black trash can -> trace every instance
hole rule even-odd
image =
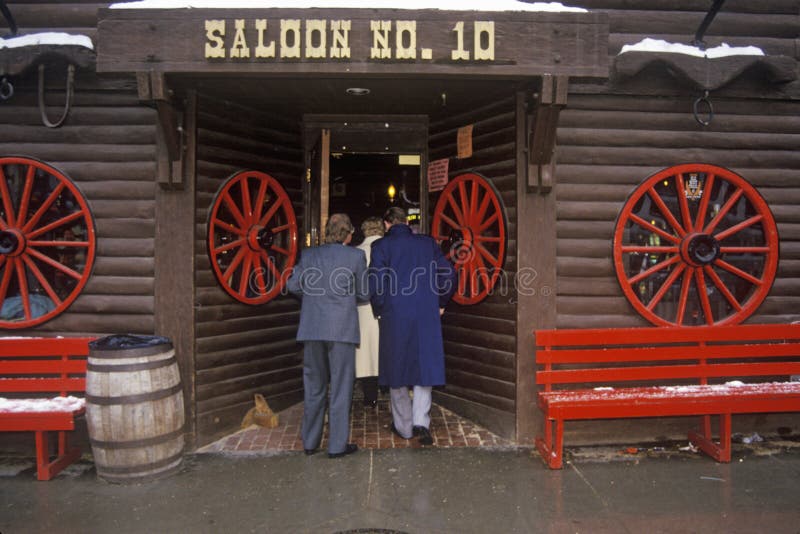
[[[165,337],[126,334],[108,336],[89,343],[89,350],[86,381],[86,418],[97,473],[102,479],[116,483],[132,483],[165,477],[180,469],[184,452],[184,403],[180,376],[172,342]]]

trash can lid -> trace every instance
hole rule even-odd
[[[171,346],[171,340],[167,337],[130,334],[114,334],[89,342],[90,349],[103,351],[106,350],[143,348],[169,344]]]

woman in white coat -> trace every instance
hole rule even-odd
[[[356,377],[360,382],[364,395],[364,405],[370,407],[376,406],[378,397],[379,325],[377,320],[374,316],[370,303],[358,305],[360,337],[360,344],[356,349],[355,363]],[[380,217],[369,217],[362,222],[361,227],[365,240],[357,247],[364,251],[369,266],[371,247],[372,243],[384,235],[384,224]]]

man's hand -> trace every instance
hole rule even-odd
[[[442,316],[445,310],[445,308],[440,308],[440,316]]]

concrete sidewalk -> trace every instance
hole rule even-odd
[[[70,533],[156,533],[295,532],[326,533],[348,532],[471,533],[527,532],[566,533],[796,533],[800,532],[800,448],[770,448],[767,454],[739,446],[731,464],[718,464],[704,456],[688,453],[625,456],[611,452],[579,455],[561,471],[551,471],[528,449],[442,448],[364,450],[350,456],[332,460],[322,453],[307,457],[301,452],[282,452],[271,456],[247,454],[209,454],[188,456],[182,473],[160,481],[126,486],[110,485],[98,479],[89,461],[79,464],[50,482],[36,482],[30,472],[0,479],[0,531],[4,534],[49,532]]]

